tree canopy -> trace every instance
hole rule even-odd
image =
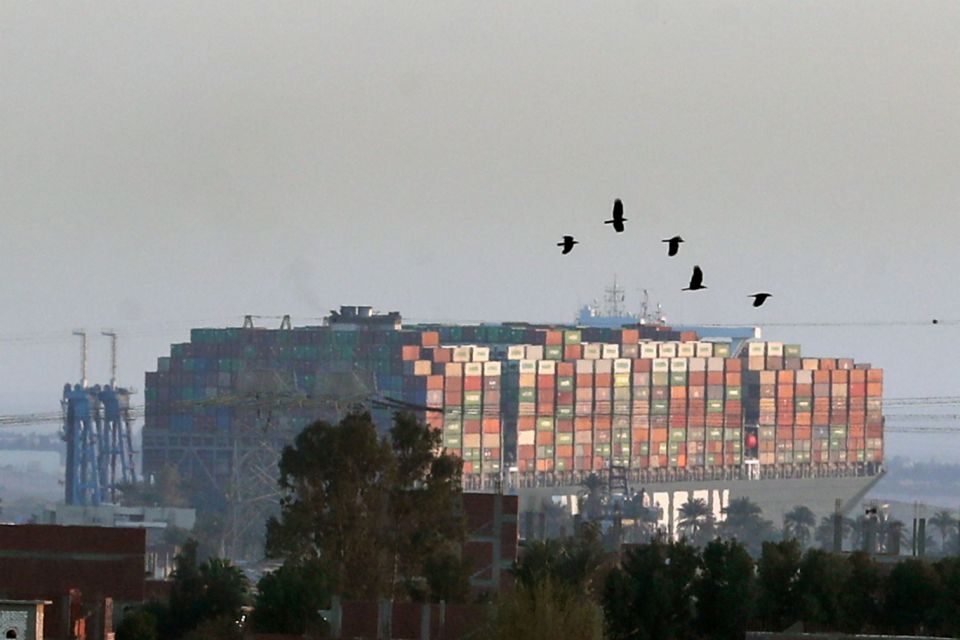
[[[349,597],[372,598],[384,596],[426,597],[430,594],[451,593],[462,596],[466,567],[457,556],[466,533],[461,501],[461,460],[440,451],[440,435],[407,413],[396,413],[388,436],[380,437],[368,412],[351,413],[335,425],[319,420],[303,430],[281,455],[279,484],[283,493],[279,518],[271,518],[267,527],[267,555],[300,563],[317,561],[333,592]]]

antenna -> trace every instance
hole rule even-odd
[[[117,335],[115,331],[109,330],[102,330],[101,335],[111,338],[111,374],[110,383],[111,387],[115,389],[117,384]]]
[[[87,342],[87,335],[85,330],[73,330],[73,335],[81,337],[81,347],[82,351],[81,358],[81,385],[85,390],[87,386],[87,359],[88,355]]]
[[[605,305],[604,313],[609,316],[620,317],[624,316],[624,290],[618,286],[615,274],[612,287],[606,289],[604,301]]]

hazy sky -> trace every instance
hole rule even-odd
[[[63,382],[78,377],[78,347],[70,329],[116,327],[121,333],[121,381],[143,387],[143,372],[193,325],[238,323],[243,313],[316,317],[341,304],[369,304],[421,320],[567,320],[617,274],[633,299],[646,286],[673,322],[960,321],[957,285],[960,194],[960,2],[376,2],[0,3],[0,414],[55,409]],[[854,357],[886,368],[888,397],[960,395],[956,382],[960,325],[775,328],[766,336],[804,344],[805,354]],[[960,457],[957,438],[891,436],[889,451]],[[603,225],[614,196],[624,200],[629,229],[619,236]],[[107,341],[91,343],[92,377],[106,380]],[[694,262],[704,268],[707,292],[681,293]],[[667,259],[659,239],[679,233],[688,241],[677,258]],[[753,310],[744,296],[760,289],[776,294],[762,310]],[[582,242],[571,255],[561,257],[555,243],[568,232]]]

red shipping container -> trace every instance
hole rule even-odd
[[[724,385],[724,376],[723,372],[715,371],[711,371],[706,373],[706,385]],[[730,374],[730,375],[738,378],[737,384],[739,384],[739,378],[741,374]]]
[[[724,358],[724,365],[725,371],[730,372],[738,372],[742,371],[743,365],[742,360],[735,358]]]
[[[427,377],[427,390],[444,390],[444,380],[443,376],[439,375],[431,375]]]
[[[531,431],[535,429],[536,425],[536,417],[531,415],[529,416],[519,416],[517,419],[517,424],[518,430],[527,430]]]
[[[705,427],[722,427],[724,424],[724,414],[720,413],[710,413],[705,415]]]
[[[687,396],[687,388],[680,386],[673,386],[669,388],[670,390],[670,398],[673,400],[685,400]],[[674,402],[671,402],[671,410],[673,407]]]
[[[641,373],[650,373],[652,368],[652,363],[651,359],[645,358],[639,358],[633,360],[633,368],[634,372]]]
[[[552,346],[559,345],[563,344],[563,331],[547,330],[545,333],[545,344]]]
[[[537,403],[537,411],[539,415],[544,416],[552,415],[554,412],[554,403],[550,400],[542,400]]]
[[[582,349],[581,345],[564,345],[564,360],[576,360],[582,358]]]
[[[574,419],[575,430],[580,431],[593,431],[593,419],[589,416],[579,416]]]
[[[557,418],[556,421],[556,431],[562,433],[570,433],[574,431],[573,423],[573,419],[567,418],[568,419],[561,418]]]
[[[523,459],[527,460],[535,458],[535,452],[536,450],[534,445],[518,445],[517,449],[518,451],[518,459]]]
[[[479,434],[482,432],[481,419],[464,419],[463,422],[462,429],[464,434]]]
[[[483,418],[482,421],[482,429],[483,433],[488,434],[497,434],[501,432],[501,424],[499,418]]]
[[[703,386],[707,384],[706,379],[707,377],[706,372],[698,371],[693,371],[688,373],[688,386]]]
[[[537,377],[537,384],[538,390],[549,390],[553,389],[556,385],[556,379],[555,375],[543,374],[538,374]]]
[[[536,441],[537,445],[553,445],[555,440],[553,431],[536,431]]]
[[[575,375],[575,367],[574,363],[570,362],[557,362],[556,367],[556,371],[558,376],[563,377],[571,377]]]
[[[465,376],[463,379],[463,387],[465,391],[478,391],[482,390],[482,380],[483,380],[481,376]]]

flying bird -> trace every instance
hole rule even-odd
[[[662,242],[669,243],[668,250],[668,256],[672,257],[673,256],[677,255],[679,248],[679,244],[685,241],[679,236],[674,236],[673,238],[667,239],[662,240]]]
[[[769,293],[762,292],[762,293],[751,294],[749,297],[755,298],[752,307],[758,307],[762,306],[767,299],[773,295]]]
[[[702,284],[703,280],[703,273],[699,266],[694,266],[690,282],[688,287],[682,289],[683,291],[692,290],[698,290],[708,288]]]
[[[616,199],[614,203],[613,214],[612,219],[605,221],[604,224],[612,224],[616,232],[620,233],[624,231],[624,223],[627,219],[623,215],[623,205],[621,199]]]
[[[565,235],[562,242],[557,243],[557,246],[563,247],[562,253],[563,255],[570,253],[575,245],[580,243],[575,240],[573,236]]]

